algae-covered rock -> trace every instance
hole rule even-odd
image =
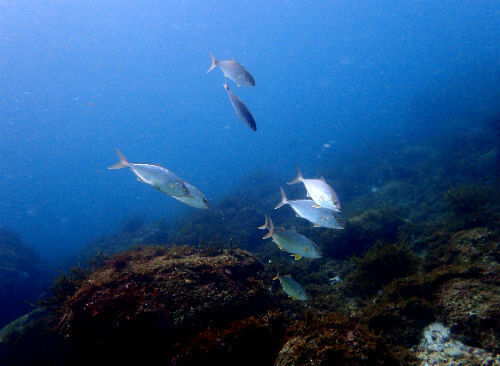
[[[402,344],[408,346],[416,344],[425,325],[437,320],[443,321],[451,328],[458,338],[466,344],[491,351],[499,350],[499,300],[498,289],[500,285],[497,257],[498,238],[486,228],[477,228],[456,233],[450,236],[437,236],[433,238],[436,242],[429,244],[429,251],[423,266],[423,271],[404,278],[399,278],[382,288],[381,294],[373,299],[363,310],[372,329],[384,336],[387,341],[393,344]]]
[[[358,319],[345,317],[338,314],[331,314],[323,318],[303,325],[283,346],[275,362],[275,366],[299,366],[354,365],[395,365],[399,364],[387,350],[384,344],[371,333]]]
[[[239,357],[263,362],[272,358],[268,353],[280,346],[271,335],[280,332],[281,322],[277,316],[269,315],[269,311],[276,308],[275,301],[264,284],[264,278],[261,273],[263,266],[252,254],[241,250],[208,253],[188,247],[145,247],[137,250],[120,253],[89,275],[78,290],[62,306],[58,332],[65,336],[75,359],[97,362],[102,358],[115,355],[117,362],[128,362],[139,359],[143,361],[178,364],[183,364],[202,355],[210,360],[216,353],[227,365]],[[251,354],[242,354],[244,347],[235,340],[239,337],[254,341],[267,339],[269,345],[267,353]],[[234,344],[234,347],[226,347],[222,344]]]
[[[72,364],[69,361],[63,337],[58,334],[55,330],[58,320],[55,314],[49,310],[40,308],[22,316],[8,324],[4,328],[0,330],[0,365],[5,366],[47,365],[55,366]]]
[[[500,278],[494,283],[489,283],[476,279],[459,279],[451,280],[444,284],[437,293],[439,310],[443,315],[443,319],[456,335],[458,339],[469,345],[483,348],[493,352],[500,353]]]

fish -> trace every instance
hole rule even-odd
[[[302,218],[312,223],[316,227],[323,227],[333,229],[344,229],[344,221],[338,212],[328,209],[322,207],[316,208],[314,201],[310,199],[294,200],[288,200],[283,189],[280,186],[281,194],[281,200],[275,208],[275,210],[287,204],[295,211],[297,217]]]
[[[189,206],[201,209],[208,209],[209,207],[208,202],[202,192],[192,185],[186,182],[185,183],[186,187],[190,190],[190,196],[172,196],[172,197]]]
[[[321,207],[339,212],[340,212],[342,208],[339,199],[337,195],[331,186],[325,181],[323,177],[319,178],[311,179],[305,179],[302,174],[300,169],[297,165],[297,176],[293,181],[286,183],[290,185],[302,182],[306,189],[307,193],[307,197],[311,198],[316,204],[314,207]]]
[[[189,197],[191,193],[185,181],[167,169],[159,165],[154,164],[134,163],[129,163],[125,156],[121,152],[120,150],[116,149],[116,152],[120,160],[118,163],[108,167],[108,169],[121,169],[127,167],[129,167],[136,176],[139,181],[152,186],[158,190],[170,196],[185,197]]]
[[[278,274],[272,279],[274,280],[279,279],[283,290],[287,295],[295,300],[307,301],[309,298],[304,288],[289,275],[285,275],[281,276]]]
[[[271,237],[281,250],[290,253],[296,260],[300,260],[302,258],[321,258],[322,256],[316,244],[306,237],[300,234],[294,229],[276,231],[271,218],[267,215],[265,215],[265,224],[257,228],[260,229],[268,229],[269,231],[262,239],[267,239]]]
[[[254,118],[249,110],[239,97],[234,94],[228,87],[227,82],[222,86],[227,90],[229,98],[233,107],[235,112],[242,121],[250,127],[253,131],[257,131],[256,123]]]
[[[211,57],[211,64],[207,72],[208,73],[212,70],[217,66],[221,69],[223,73],[225,78],[229,78],[231,80],[239,86],[255,86],[255,81],[253,77],[244,67],[234,60],[217,60],[212,53],[209,53]]]

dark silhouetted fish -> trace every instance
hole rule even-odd
[[[255,81],[251,74],[242,66],[234,60],[218,60],[210,53],[212,59],[212,63],[207,71],[207,73],[214,69],[217,65],[221,69],[223,73],[225,78],[228,78],[234,82],[239,86],[255,86]]]
[[[227,82],[222,86],[227,90],[229,98],[236,113],[240,119],[250,127],[253,131],[257,131],[256,123],[251,113],[244,103],[242,102],[240,98],[235,95],[228,87]]]

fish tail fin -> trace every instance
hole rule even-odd
[[[270,217],[268,217],[269,223],[268,222],[269,227],[268,227],[270,235],[271,234],[275,233],[274,232],[274,228],[275,229],[272,221]]]
[[[268,227],[268,217],[266,213],[265,217],[265,221],[264,225],[258,227],[258,229],[262,229],[261,230],[269,228]]]
[[[211,64],[208,70],[207,69],[207,73],[208,73],[214,69],[217,65],[217,60],[214,55],[210,52],[209,52],[211,59]]]
[[[272,279],[273,281],[279,279],[279,273],[277,273],[277,275]]]
[[[115,164],[108,167],[108,169],[119,169],[124,168],[130,166],[130,164],[127,160],[125,156],[123,155],[119,149],[115,149],[118,156],[120,160],[119,162]]]
[[[271,237],[274,232],[274,226],[272,221],[270,217],[266,214],[265,217],[265,224],[257,228],[262,229],[267,229],[270,231],[265,235],[263,237],[263,239],[267,239]]]
[[[303,177],[300,167],[297,164],[297,177],[293,180],[287,183],[289,185],[298,183],[302,182],[304,178]]]
[[[286,196],[285,192],[280,186],[281,196],[281,201],[276,205],[275,209],[277,209],[288,203],[288,200]]]

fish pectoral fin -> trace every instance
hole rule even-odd
[[[294,260],[299,260],[303,257],[300,255],[296,254],[292,254],[292,256],[296,259]]]
[[[316,205],[311,206],[315,208],[319,208],[322,206],[316,204]]]
[[[316,224],[312,225],[315,227],[322,227],[320,225]]]

